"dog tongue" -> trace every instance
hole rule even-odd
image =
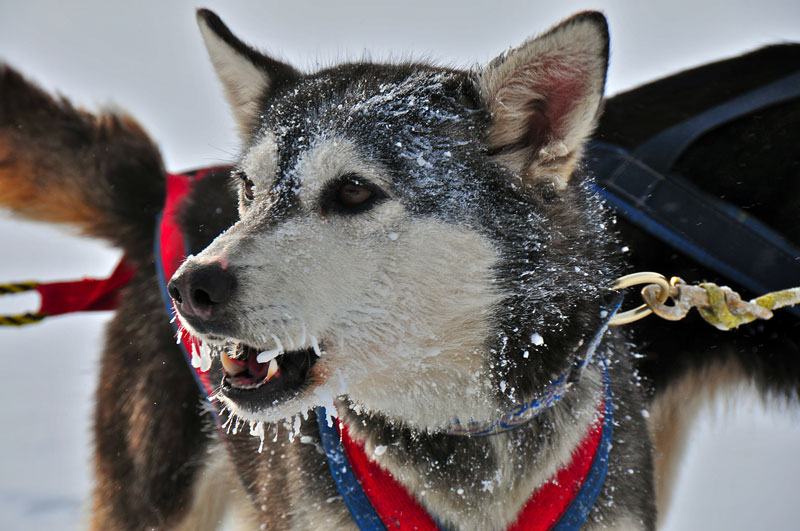
[[[268,380],[278,375],[279,373],[279,366],[277,360],[274,358],[265,363],[261,363],[257,361],[257,357],[252,355],[247,358],[247,364],[248,370],[254,381],[259,381],[265,378]]]
[[[236,379],[241,385],[253,385],[263,381],[267,381],[280,374],[280,370],[279,365],[275,357],[265,362],[259,362],[254,349],[244,346],[244,356],[237,358],[231,358],[224,352],[221,353],[221,359],[223,367],[227,375]]]
[[[253,379],[257,380],[261,380],[266,377],[269,370],[270,363],[259,363],[256,356],[251,355],[247,359],[247,364],[248,370],[253,378]]]

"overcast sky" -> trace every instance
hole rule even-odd
[[[800,41],[800,8],[796,1],[544,2],[395,1],[319,2],[206,1],[241,38],[306,70],[347,58],[426,58],[450,65],[469,66],[482,63],[575,12],[586,9],[602,9],[610,21],[612,53],[608,87],[611,94],[695,64],[733,55],[773,42]],[[194,2],[152,0],[122,3],[103,1],[44,2],[0,0],[0,57],[51,90],[56,90],[87,107],[118,105],[137,117],[160,145],[170,171],[231,161],[237,152],[234,127],[205,54],[194,20]],[[61,318],[24,330],[0,330],[0,352],[7,372],[0,399],[6,407],[6,426],[0,434],[0,529],[60,529],[83,525],[80,517],[89,484],[89,421],[103,314]],[[722,415],[724,422],[702,424],[687,463],[669,529],[795,529],[796,479],[800,473],[795,454],[800,438],[796,414],[766,415],[752,400],[743,399],[744,405]],[[108,274],[119,254],[99,244],[69,237],[48,228],[4,219],[0,216],[0,282],[30,278],[55,279]],[[0,313],[9,307],[1,300]]]

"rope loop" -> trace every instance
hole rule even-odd
[[[721,287],[711,283],[701,283],[697,285],[690,285],[678,277],[672,277],[668,283],[663,276],[655,273],[639,273],[619,278],[611,288],[617,290],[644,283],[648,284],[641,291],[645,304],[635,309],[618,315],[611,321],[610,325],[626,324],[640,319],[652,313],[666,320],[675,321],[683,319],[692,308],[697,308],[702,318],[717,329],[725,331],[734,329],[758,319],[767,320],[773,316],[772,310],[793,305],[800,304],[800,287],[769,293],[750,301],[744,301],[739,294],[728,287]]]
[[[660,303],[664,303],[672,294],[672,288],[663,275],[651,272],[640,272],[627,275],[617,279],[610,288],[617,291],[638,285],[646,284],[656,290],[655,297]],[[615,326],[627,324],[641,319],[653,313],[652,309],[648,304],[644,304],[634,309],[619,313],[612,318],[609,322],[609,326]]]
[[[40,313],[26,313],[22,314],[0,315],[0,326],[21,326],[38,322],[46,318],[48,314]],[[21,282],[17,283],[0,284],[0,296],[16,294],[37,290],[38,282]]]

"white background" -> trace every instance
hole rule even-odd
[[[611,94],[689,66],[732,55],[772,42],[800,39],[800,8],[795,1],[751,1],[591,2],[557,1],[484,2],[415,0],[399,2],[262,2],[206,1],[241,38],[306,69],[370,55],[374,59],[426,58],[461,67],[483,62],[578,10],[600,8],[609,17],[612,39],[612,56],[608,87]],[[0,57],[50,90],[55,90],[92,109],[113,104],[124,108],[140,120],[162,149],[168,169],[174,171],[232,160],[237,150],[234,129],[196,29],[192,2],[150,0],[117,4],[106,1],[49,2],[0,0]],[[90,475],[90,419],[104,314],[61,317],[24,329],[0,329],[0,358],[5,368],[0,398],[4,418],[0,430],[0,530],[85,528]],[[713,406],[716,415],[705,415],[697,427],[666,530],[795,530],[799,466],[795,451],[800,447],[800,424],[795,410],[765,411],[753,397],[743,392],[733,404]],[[29,279],[49,280],[107,275],[119,255],[101,243],[75,238],[45,226],[12,221],[0,212],[0,282]],[[36,299],[17,296],[11,305],[0,298],[0,313],[22,308],[35,309]]]

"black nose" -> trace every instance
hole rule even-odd
[[[179,275],[172,278],[168,284],[168,292],[183,317],[195,317],[205,321],[211,319],[213,313],[223,307],[232,296],[235,285],[235,277],[218,263],[213,263],[189,269]]]

